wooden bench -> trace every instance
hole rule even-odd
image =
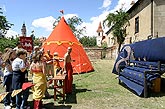
[[[159,87],[156,88],[159,88],[157,91],[160,91],[160,86],[161,74],[163,74],[164,70],[163,66],[162,68],[160,62],[156,62],[142,61],[130,60],[129,64],[121,69],[120,68],[119,77],[119,84],[123,83],[131,89],[135,91],[137,94],[141,96],[143,94],[144,97],[148,97],[148,89],[153,89],[155,82],[152,82],[156,80],[159,81]]]

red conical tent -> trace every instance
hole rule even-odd
[[[66,22],[63,16],[58,24],[54,29],[50,35],[47,39],[43,44],[44,51],[50,50],[51,55],[52,54],[57,51],[60,57],[64,57],[64,55],[67,51],[68,46],[69,47],[73,47],[72,48],[71,56],[74,61],[75,59],[75,62],[72,62],[73,69],[73,73],[80,73],[89,72],[94,70],[91,63],[86,54],[85,50],[84,50],[82,45],[81,44],[74,35],[72,31]],[[62,63],[61,65],[63,65]]]

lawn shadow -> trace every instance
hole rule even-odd
[[[53,109],[71,109],[72,106],[70,105],[56,105],[56,107],[55,105]]]
[[[79,93],[90,91],[92,90],[84,89],[76,89],[76,85],[74,84],[72,85],[73,89],[73,92],[71,94],[67,94],[66,97],[65,103],[70,104],[77,104],[77,101],[76,94]]]
[[[54,107],[54,103],[50,102],[52,103],[44,103],[43,107],[47,109],[56,109]],[[28,101],[28,105],[30,106],[30,109],[33,109],[33,101]]]
[[[54,107],[54,103],[45,103],[44,106],[44,108],[49,109],[56,109]]]
[[[49,95],[51,96],[44,96],[43,99],[50,99],[54,98],[54,95]]]
[[[33,109],[33,101],[28,101],[28,106],[30,106],[30,109]]]

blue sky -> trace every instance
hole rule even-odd
[[[74,15],[75,15],[82,19],[84,23],[78,28],[80,28],[85,26],[86,27],[86,31],[85,35],[88,35],[93,36],[97,34],[96,32],[99,22],[104,20],[106,16],[109,12],[113,12],[121,7],[123,3],[126,9],[130,9],[130,4],[132,0],[1,0],[0,3],[0,7],[4,8],[3,9],[4,14],[9,22],[14,24],[8,33],[8,38],[11,34],[13,35],[20,34],[21,36],[21,28],[23,23],[27,24],[26,25],[27,31],[27,36],[30,36],[32,30],[33,31],[34,29],[34,33],[36,37],[43,37],[41,36],[47,37],[51,34],[52,30],[52,25],[55,20],[57,17],[63,15],[58,11],[63,10],[64,10],[64,15],[65,19]]]

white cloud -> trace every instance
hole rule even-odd
[[[18,33],[12,30],[8,30],[6,35],[4,36],[8,38],[14,37],[15,38],[18,34]]]
[[[105,16],[109,13],[107,11],[103,11],[105,12],[100,15],[95,17],[93,17],[89,20],[91,20],[91,22],[84,22],[82,25],[83,28],[85,25],[86,29],[86,33],[84,33],[84,35],[89,36],[97,36],[97,32],[96,32],[98,28],[100,22],[103,23],[103,20],[107,17]],[[103,28],[104,32],[106,32],[106,29]]]
[[[113,12],[120,9],[122,6],[123,8],[124,9],[127,11],[129,8],[130,10],[131,4],[131,3],[133,0],[119,0],[117,6],[112,10],[109,12]],[[133,1],[137,2],[139,0],[135,0]]]
[[[53,23],[54,23],[56,19],[54,17],[50,16],[48,17],[46,17],[33,20],[32,25],[35,27],[39,28],[43,28],[47,31],[52,31],[53,29]],[[64,16],[66,20],[69,18],[70,18],[74,16],[79,16],[76,14],[68,14],[64,15]]]
[[[104,0],[103,3],[102,7],[100,8],[106,8],[110,6],[111,4],[111,0]]]
[[[53,24],[55,20],[56,19],[51,16],[48,17],[36,19],[32,22],[32,25],[35,27],[39,28],[40,27],[46,29],[46,31],[52,31],[53,29]]]
[[[84,27],[84,26],[86,27],[86,31],[85,35],[90,36],[96,36],[97,34],[96,30],[98,29],[99,23],[99,22],[103,23],[103,21],[110,12],[112,12],[110,13],[117,11],[115,10],[119,10],[122,6],[125,10],[127,10],[132,6],[130,5],[132,1],[130,0],[119,0],[117,6],[115,7],[113,8],[115,9],[109,10],[109,6],[111,5],[111,0],[104,0],[103,3],[102,7],[106,8],[104,9],[106,10],[103,10],[101,15],[93,17],[89,20],[91,20],[91,22],[85,22],[81,25]],[[105,29],[102,25],[104,31],[104,35],[108,30],[108,29],[106,26]],[[139,0],[133,0],[136,2]]]

